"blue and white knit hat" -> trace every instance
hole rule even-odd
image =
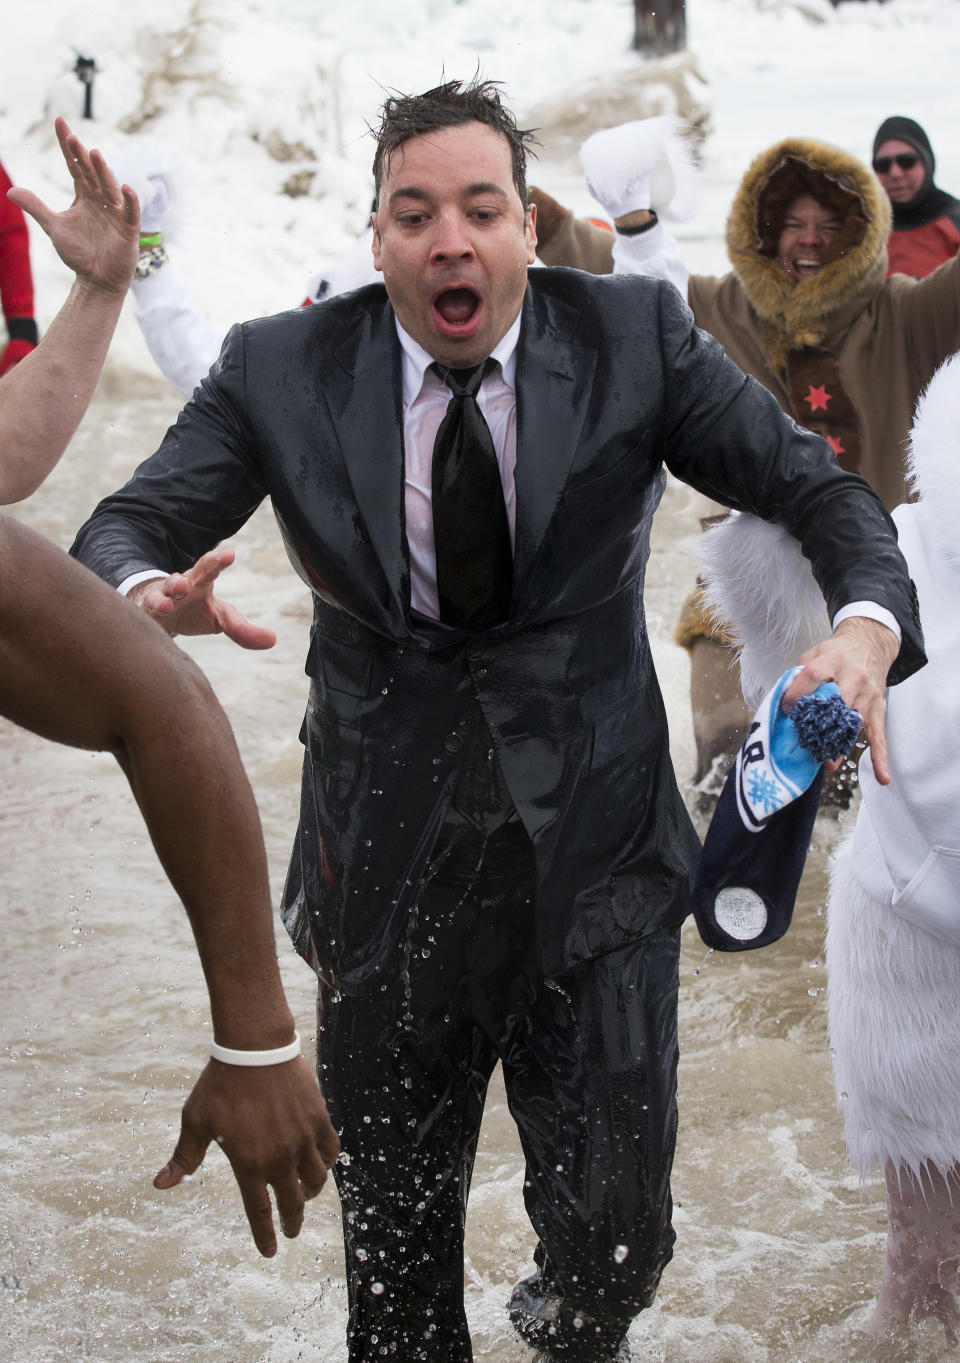
[[[694,888],[694,913],[700,934],[707,945],[729,951],[749,949],[769,944],[784,934],[789,926],[820,798],[823,762],[849,753],[859,731],[860,716],[845,705],[834,682],[822,684],[813,695],[802,697],[788,716],[780,710],[781,698],[800,668],[786,672],[762,701],[726,781],[706,835]]]

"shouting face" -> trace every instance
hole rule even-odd
[[[792,201],[787,210],[777,245],[777,259],[794,281],[799,282],[815,275],[825,266],[839,258],[844,249],[842,220],[834,211],[821,205],[812,195],[805,194]]]
[[[435,359],[453,368],[465,368],[485,360],[517,317],[525,291],[528,267],[536,257],[535,208],[525,210],[513,181],[510,145],[501,133],[477,121],[411,137],[390,156],[373,218],[373,254],[400,324]]]

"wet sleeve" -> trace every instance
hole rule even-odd
[[[82,528],[69,552],[115,587],[131,574],[156,567],[168,573],[184,571],[220,542],[238,532],[266,495],[246,399],[243,325],[230,330],[218,360],[167,433],[158,451],[143,463],[125,486],[103,500]]]
[[[674,289],[660,289],[660,330],[667,397],[665,462],[674,474],[718,502],[785,527],[797,539],[810,562],[831,616],[852,601],[869,600],[890,610],[902,628],[901,652],[891,674],[891,682],[908,676],[925,662],[915,590],[898,545],[895,525],[878,497],[862,479],[839,468],[826,441],[796,425],[761,384],[743,374],[713,339],[693,325],[691,314]]]

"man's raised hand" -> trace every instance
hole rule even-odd
[[[257,650],[273,647],[277,635],[271,630],[252,624],[231,605],[220,600],[214,594],[214,585],[221,572],[232,564],[235,556],[230,548],[219,547],[201,556],[190,570],[138,584],[129,592],[129,599],[154,618],[172,635],[197,635],[222,633],[241,647]]]

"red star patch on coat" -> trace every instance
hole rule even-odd
[[[809,392],[804,400],[810,404],[812,411],[822,410],[826,410],[828,403],[831,399],[832,395],[828,394],[824,386],[815,389],[811,384]]]
[[[833,436],[826,436],[827,443],[830,445],[834,453],[837,458],[846,453],[841,438]]]

